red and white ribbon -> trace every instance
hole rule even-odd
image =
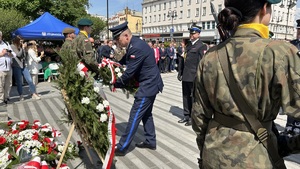
[[[81,62],[77,64],[77,71],[80,72],[81,72],[81,71],[85,73],[85,76],[87,76],[87,74],[88,68]]]
[[[108,124],[108,137],[110,144],[109,148],[106,154],[104,163],[102,168],[105,169],[110,169],[113,161],[115,148],[116,144],[116,134],[115,121],[115,117],[112,110],[111,110],[109,106],[108,107],[107,106],[109,119]]]

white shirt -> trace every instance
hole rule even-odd
[[[11,70],[12,58],[15,57],[16,57],[16,55],[14,51],[13,53],[11,46],[7,43],[6,43],[3,41],[1,41],[0,46],[0,51],[1,53],[3,49],[7,49],[12,51],[12,53],[13,57],[12,57],[7,54],[3,56],[0,57],[0,71],[9,71]]]

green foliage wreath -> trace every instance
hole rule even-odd
[[[60,75],[58,81],[60,87],[62,91],[66,95],[67,99],[65,98],[65,103],[68,110],[68,116],[69,122],[75,122],[76,128],[83,136],[85,140],[89,144],[95,149],[99,156],[105,157],[105,155],[109,147],[108,132],[108,119],[107,115],[108,111],[106,108],[108,102],[101,97],[99,93],[99,88],[95,87],[94,84],[93,74],[88,73],[88,76],[85,76],[83,72],[78,72],[76,69],[77,65],[80,61],[76,56],[72,55],[72,51],[65,51],[63,52],[58,52],[62,60],[62,64],[59,69]]]

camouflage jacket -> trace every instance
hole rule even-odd
[[[85,63],[90,64],[95,64],[97,63],[95,58],[94,51],[92,47],[92,43],[89,40],[84,34],[80,32],[76,38],[72,41],[72,47],[73,51],[76,51],[77,56],[85,62]]]
[[[227,46],[228,52],[233,56],[229,58],[234,77],[251,107],[255,110],[256,117],[262,122],[268,122],[274,120],[279,112],[279,108],[282,107],[285,113],[296,118],[300,118],[300,61],[298,49],[290,43],[282,41],[276,41],[261,38],[259,32],[253,29],[247,29],[238,29],[232,38],[208,50],[206,54],[200,62],[194,84],[194,100],[192,112],[192,126],[197,135],[197,142],[201,155],[203,168],[272,168],[272,164],[265,148],[255,139],[253,134],[249,132],[241,131],[226,127],[213,120],[214,114],[220,113],[238,120],[245,122],[245,120],[234,101],[230,92],[217,55],[217,50],[221,58],[227,58],[227,52],[220,52],[220,48]],[[276,137],[271,133],[272,140],[276,142]]]
[[[60,50],[63,52],[67,50],[72,48],[72,40],[68,39],[66,39],[62,46]]]

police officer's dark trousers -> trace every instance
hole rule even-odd
[[[118,147],[121,151],[127,151],[127,150],[131,143],[139,125],[139,124],[142,119],[145,135],[145,142],[149,144],[154,147],[156,146],[156,139],[155,128],[152,114],[152,110],[156,95],[155,96],[145,97],[135,97],[134,103],[131,109],[130,114],[130,115],[126,129],[119,142]]]
[[[184,116],[187,120],[188,119],[191,117],[192,101],[192,94],[193,82],[182,81],[182,88],[183,102]]]

